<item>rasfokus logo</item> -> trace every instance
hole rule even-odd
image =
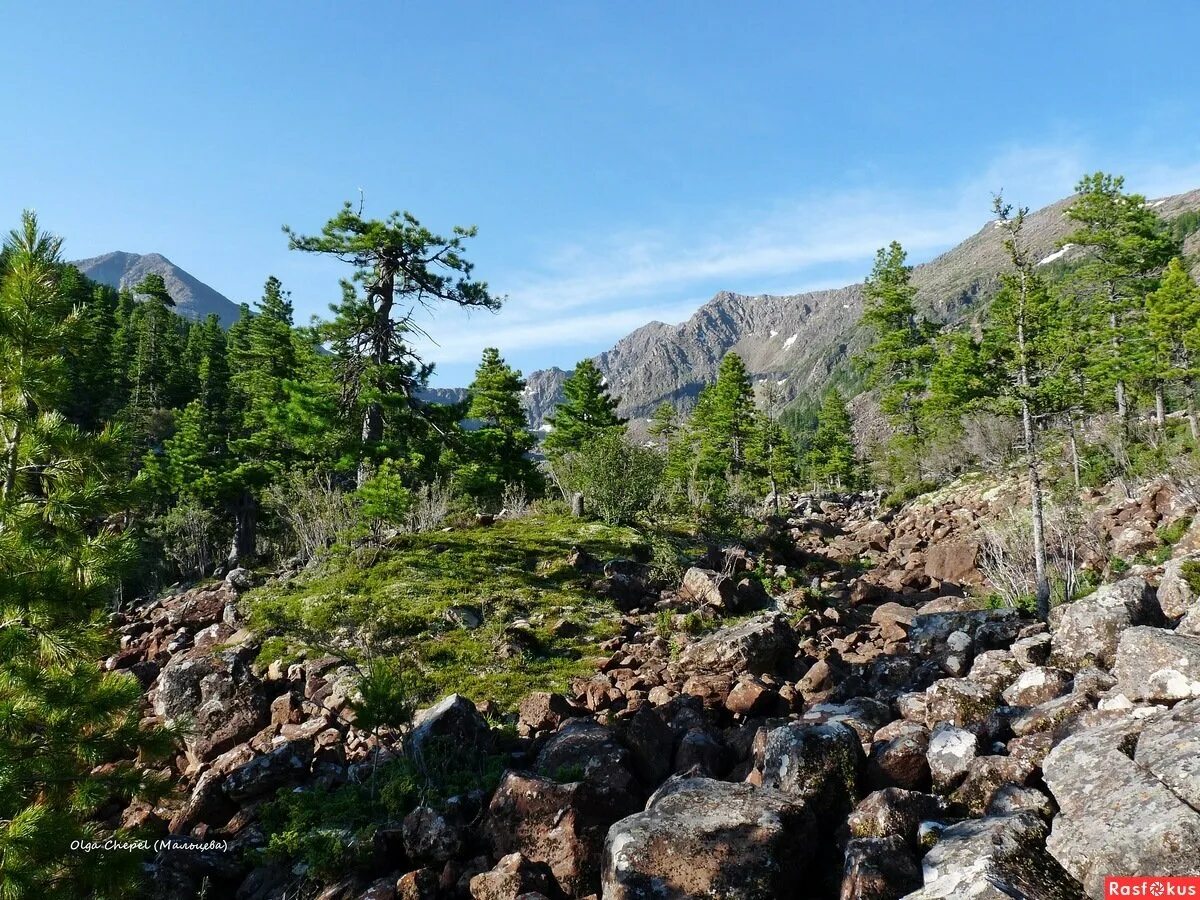
[[[1133,898],[1200,898],[1200,877],[1142,876],[1106,876],[1104,896],[1116,898],[1124,897]]]

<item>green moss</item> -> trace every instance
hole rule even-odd
[[[645,557],[645,542],[638,532],[556,515],[540,515],[483,527],[410,535],[383,549],[340,551],[314,572],[249,592],[243,601],[251,626],[268,637],[258,661],[263,664],[306,647],[317,653],[334,652],[353,658],[369,646],[374,653],[410,660],[411,680],[419,701],[456,691],[476,700],[490,699],[508,708],[531,690],[564,690],[572,677],[589,671],[586,657],[596,655],[596,644],[616,634],[620,616],[613,604],[590,589],[594,575],[583,575],[567,563],[572,548],[577,546],[599,559]],[[456,605],[481,610],[484,624],[472,631],[459,626],[446,615]],[[528,625],[513,629],[519,619]]]
[[[1190,588],[1194,595],[1200,595],[1200,561],[1188,560],[1182,563],[1180,569],[1181,575]]]
[[[1170,547],[1178,543],[1186,534],[1192,523],[1192,519],[1190,516],[1181,518],[1168,525],[1164,526],[1158,530],[1157,535],[1164,545]]]

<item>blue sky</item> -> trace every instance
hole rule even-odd
[[[716,291],[790,292],[860,280],[876,247],[896,237],[918,262],[959,241],[986,222],[992,190],[1034,206],[1066,195],[1082,172],[1101,168],[1125,173],[1132,188],[1154,195],[1200,186],[1200,68],[1193,63],[1200,8],[1196,3],[807,3],[601,2],[521,3],[207,2],[23,3],[6,8],[1,33],[0,211],[13,223],[22,207],[35,207],[76,259],[116,249],[161,253],[235,300],[253,300],[270,273],[285,281],[304,320],[338,297],[335,266],[287,251],[281,224],[311,232],[362,188],[369,214],[408,208],[435,230],[476,223],[481,231],[469,249],[479,275],[510,300],[499,315],[444,312],[428,324],[441,385],[465,383],[483,346],[494,344],[523,370],[576,362],[648,320],[681,321]]]

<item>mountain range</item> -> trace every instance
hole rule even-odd
[[[740,355],[760,392],[770,385],[778,407],[818,398],[832,381],[849,372],[852,357],[865,347],[868,337],[860,322],[863,307],[863,284],[790,295],[745,295],[722,290],[681,324],[647,323],[594,358],[613,394],[620,398],[619,412],[636,425],[664,401],[686,410],[703,386],[714,379],[722,356],[733,350]],[[953,248],[912,270],[919,305],[932,320],[951,325],[972,319],[984,309],[998,288],[998,273],[1006,269],[1009,261],[994,220]],[[160,255],[115,252],[74,263],[88,278],[120,288],[132,287],[148,272],[161,273],[182,314],[200,318],[215,312],[225,326],[238,318],[239,306]],[[1066,198],[1027,215],[1024,235],[1044,265],[1061,265],[1071,259],[1072,247],[1060,244],[1076,226],[1063,214],[1073,198]],[[540,429],[558,401],[569,371],[556,367],[528,374],[524,400],[532,426]],[[1200,189],[1150,201],[1166,220],[1200,209]],[[463,388],[428,389],[425,399],[452,403],[466,396]],[[1200,231],[1189,234],[1183,249],[1193,258],[1200,254]]]
[[[733,350],[741,356],[757,386],[773,385],[780,405],[819,397],[838,374],[848,372],[851,358],[865,346],[868,336],[859,323],[863,308],[863,284],[857,283],[844,287],[783,296],[719,292],[686,321],[674,326],[655,321],[636,330],[593,359],[620,400],[619,411],[634,422],[646,418],[664,401],[686,409],[705,384],[713,381],[722,356]],[[1009,267],[997,223],[992,221],[954,248],[912,270],[919,306],[937,323],[955,324],[978,315],[998,289],[997,274]],[[1061,264],[1071,258],[1071,248],[1058,245],[1077,226],[1063,214],[1073,198],[1067,198],[1028,214],[1024,235],[1044,265]],[[536,427],[560,400],[562,383],[570,373],[557,367],[534,372],[527,377],[526,404]],[[1150,202],[1167,220],[1200,208],[1200,189]],[[1184,245],[1188,255],[1200,254],[1200,233],[1191,233]]]
[[[119,289],[131,289],[149,273],[161,274],[179,313],[190,318],[201,319],[215,313],[222,325],[228,327],[238,319],[240,312],[237,304],[159,254],[139,254],[121,251],[116,251],[87,259],[76,261],[72,264],[91,280]]]

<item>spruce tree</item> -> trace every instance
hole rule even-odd
[[[628,421],[615,413],[620,399],[610,396],[603,375],[591,360],[587,359],[580,362],[563,384],[563,399],[546,419],[551,429],[542,443],[546,454],[552,458],[580,449],[583,445],[609,431],[621,428]]]
[[[692,414],[692,426],[698,438],[698,471],[703,477],[712,478],[728,476],[735,478],[746,470],[756,417],[753,386],[743,361],[736,353],[730,352],[724,356],[719,367],[716,381],[703,391]]]
[[[468,391],[469,399],[466,415],[480,426],[462,433],[462,461],[456,466],[455,475],[468,495],[485,504],[494,504],[508,485],[518,486],[529,493],[538,489],[537,469],[528,454],[534,443],[521,400],[525,382],[520,373],[506,364],[496,348],[486,348]]]
[[[102,616],[130,550],[127,540],[104,526],[109,515],[123,507],[122,446],[114,431],[93,435],[67,423],[62,413],[68,384],[65,351],[77,338],[78,317],[61,285],[60,240],[39,231],[36,217],[29,212],[5,244],[6,267],[0,286],[0,680],[0,892],[7,898],[127,897],[142,863],[136,853],[84,853],[71,848],[72,841],[96,840],[100,828],[90,819],[110,797],[128,797],[153,785],[129,760],[141,749],[146,760],[169,750],[168,735],[141,731],[141,688],[132,676],[102,673],[96,662],[110,647]]]
[[[911,267],[906,264],[906,253],[898,242],[894,242],[877,252],[874,266],[864,285],[865,304],[862,319],[874,332],[874,340],[865,357],[868,373],[867,386],[880,388],[880,405],[895,426],[915,444],[921,433],[922,402],[926,389],[929,366],[933,363],[932,326],[918,315],[915,302],[916,290],[911,283]]]
[[[859,467],[854,446],[852,421],[842,394],[835,388],[826,393],[819,411],[817,428],[812,440],[808,455],[808,464],[814,480],[821,484],[840,490],[857,488],[859,480]]]

